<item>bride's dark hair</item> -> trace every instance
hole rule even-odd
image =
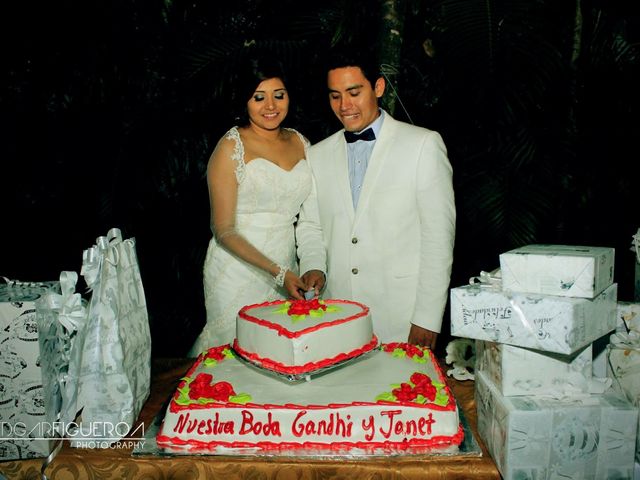
[[[280,62],[268,56],[262,56],[248,59],[240,65],[234,90],[233,105],[234,103],[234,119],[237,126],[246,126],[249,122],[247,110],[247,103],[255,91],[257,87],[262,81],[274,78],[279,78],[286,85],[286,80],[283,68]]]

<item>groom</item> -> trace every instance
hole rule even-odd
[[[455,209],[451,166],[439,133],[397,121],[378,107],[378,99],[384,94],[385,82],[377,69],[365,64],[362,59],[336,56],[329,65],[327,77],[330,107],[345,128],[310,148],[308,157],[315,179],[315,194],[303,204],[298,227],[304,240],[306,231],[321,225],[327,256],[326,298],[344,298],[362,302],[370,307],[375,332],[382,342],[403,341],[433,348],[440,330],[449,287],[455,231]],[[307,285],[321,284],[320,273],[301,263],[300,270]]]

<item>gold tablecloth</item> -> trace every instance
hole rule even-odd
[[[226,480],[241,479],[269,480],[346,479],[406,480],[411,479],[501,479],[498,471],[477,433],[476,427],[477,423],[473,381],[460,382],[448,377],[448,381],[482,451],[482,456],[416,456],[380,458],[371,458],[360,460],[342,459],[318,459],[282,457],[257,457],[253,458],[222,456],[132,456],[132,448],[94,450],[70,448],[67,441],[44,473],[52,480],[91,479],[131,479],[142,480],[161,479],[174,480],[213,479],[222,478]],[[154,359],[152,371],[152,391],[138,421],[150,425],[194,359]],[[0,471],[7,479],[38,480],[43,459],[0,462]]]

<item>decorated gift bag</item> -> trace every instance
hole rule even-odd
[[[106,237],[99,237],[95,245],[84,252],[83,257],[82,275],[91,291],[79,377],[78,406],[82,408],[80,427],[84,438],[95,441],[75,443],[80,447],[104,446],[125,436],[132,428],[150,392],[150,367],[151,343],[145,297],[138,264],[134,239],[123,240],[119,229],[114,228],[109,231]]]

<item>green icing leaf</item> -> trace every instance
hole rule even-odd
[[[244,404],[249,403],[252,399],[252,398],[249,394],[245,393],[239,393],[238,395],[232,396],[229,397],[229,402],[234,403],[240,404]]]
[[[191,398],[190,400],[189,393],[190,389],[188,385],[183,386],[185,387],[179,388],[176,390],[180,393],[177,399],[175,399],[175,402],[180,405],[187,405],[191,403]],[[190,381],[190,378],[185,380]]]
[[[222,353],[223,353],[226,358],[231,359],[229,358],[234,358],[234,354],[231,349],[227,348],[225,348]]]
[[[326,312],[330,313],[331,312],[335,312],[340,311],[340,308],[335,306],[329,305],[327,305],[326,308]],[[324,302],[319,302],[322,303]]]
[[[274,310],[274,313],[280,313],[278,314],[286,313],[291,305],[291,303],[290,302],[286,302]]]
[[[309,315],[312,317],[320,317],[324,316],[325,312],[321,309],[316,309],[318,310],[310,310]]]
[[[406,352],[402,349],[401,348],[397,348],[395,349],[394,349],[392,353],[391,352],[392,357],[399,358],[403,358],[406,356]]]
[[[440,382],[432,381],[432,385],[435,387],[439,390],[446,385]]]
[[[397,398],[390,392],[384,392],[375,397],[376,402],[377,401],[383,401],[396,402]]]
[[[305,319],[306,317],[306,315],[292,315],[290,316],[292,323],[296,323]]]
[[[423,394],[418,394],[416,398],[414,400],[415,403],[423,404],[427,403],[427,398],[422,395]]]
[[[427,362],[426,358],[424,357],[425,356],[421,357],[417,355],[414,355],[412,358],[414,362],[424,364]]]
[[[436,397],[433,403],[440,406],[445,406],[448,404],[449,398],[447,394],[440,388],[438,388],[438,393],[437,391]]]
[[[392,389],[399,388],[401,387],[401,384],[397,383],[396,384],[392,384],[390,385]]]
[[[212,358],[206,358],[203,363],[206,367],[213,367],[217,365],[217,360]]]

